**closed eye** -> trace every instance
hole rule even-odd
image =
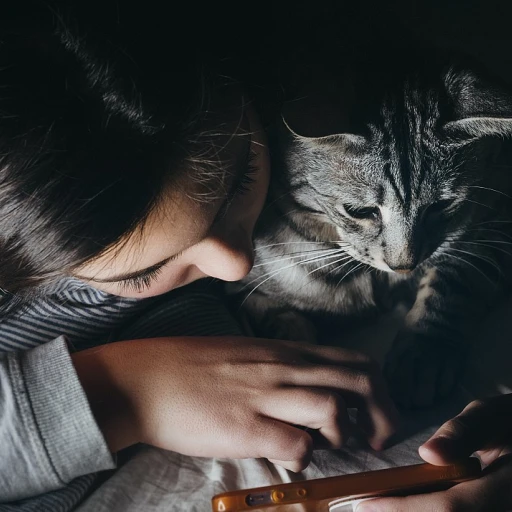
[[[162,271],[163,266],[154,268],[148,269],[142,274],[132,277],[117,281],[117,283],[123,291],[124,290],[134,291],[140,293],[151,286],[151,285],[156,279]]]
[[[451,199],[443,199],[445,200],[440,200],[433,203],[427,207],[425,211],[425,215],[439,215],[452,209],[454,205],[454,201]]]
[[[380,211],[378,207],[372,207],[374,206],[366,207],[362,207],[360,208],[352,206],[353,205],[344,204],[343,207],[347,215],[355,219],[362,220],[375,220],[380,219]]]

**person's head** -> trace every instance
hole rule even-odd
[[[105,291],[126,296],[152,296],[209,275],[227,281],[242,278],[252,266],[252,229],[263,205],[268,181],[268,159],[263,135],[256,114],[238,82],[220,73],[216,59],[197,56],[198,43],[186,49],[162,43],[166,38],[151,38],[152,27],[135,33],[133,20],[121,20],[116,35],[99,26],[95,34],[49,10],[49,20],[31,24],[1,22],[0,54],[0,287],[16,294],[67,276],[76,276]]]

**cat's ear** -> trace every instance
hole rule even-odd
[[[310,146],[319,146],[336,145],[339,149],[340,143],[345,143],[347,147],[359,146],[366,140],[361,136],[350,133],[349,113],[355,97],[351,78],[347,74],[341,79],[319,79],[311,80],[302,84],[294,100],[288,102],[283,106],[282,115],[284,129],[298,142]]]
[[[343,147],[348,150],[351,149],[361,149],[366,143],[366,139],[360,135],[348,133],[338,133],[320,136],[308,136],[300,134],[294,131],[288,123],[287,119],[283,115],[282,122],[286,129],[291,135],[295,141],[310,147],[318,147],[325,146],[323,147],[335,146],[338,148]]]
[[[512,137],[512,91],[502,84],[496,84],[490,79],[479,76],[472,72],[451,67],[445,75],[445,83],[447,92],[454,105],[456,119],[445,124],[444,129],[450,133],[464,133],[473,138],[479,138],[488,136],[507,137]]]
[[[478,117],[471,117],[447,123],[443,128],[448,132],[463,132],[474,138],[480,138],[486,136],[494,136],[506,138],[512,137],[512,118]]]

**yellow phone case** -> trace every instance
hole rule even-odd
[[[478,459],[471,458],[464,462],[447,466],[438,466],[423,464],[332,477],[229,492],[213,496],[212,512],[340,512],[357,500],[393,495],[405,495],[444,489],[461,482],[480,477],[481,467]]]

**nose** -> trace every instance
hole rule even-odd
[[[393,271],[400,274],[407,274],[413,271],[418,266],[421,261],[419,254],[419,249],[411,244],[403,246],[401,251],[397,248],[392,255],[389,254],[385,256],[385,260],[389,268]]]
[[[247,275],[252,268],[254,261],[254,252],[250,233],[240,227],[232,230],[228,233],[213,235],[204,240],[200,248],[200,252],[196,266],[204,274],[225,281],[238,281]]]

